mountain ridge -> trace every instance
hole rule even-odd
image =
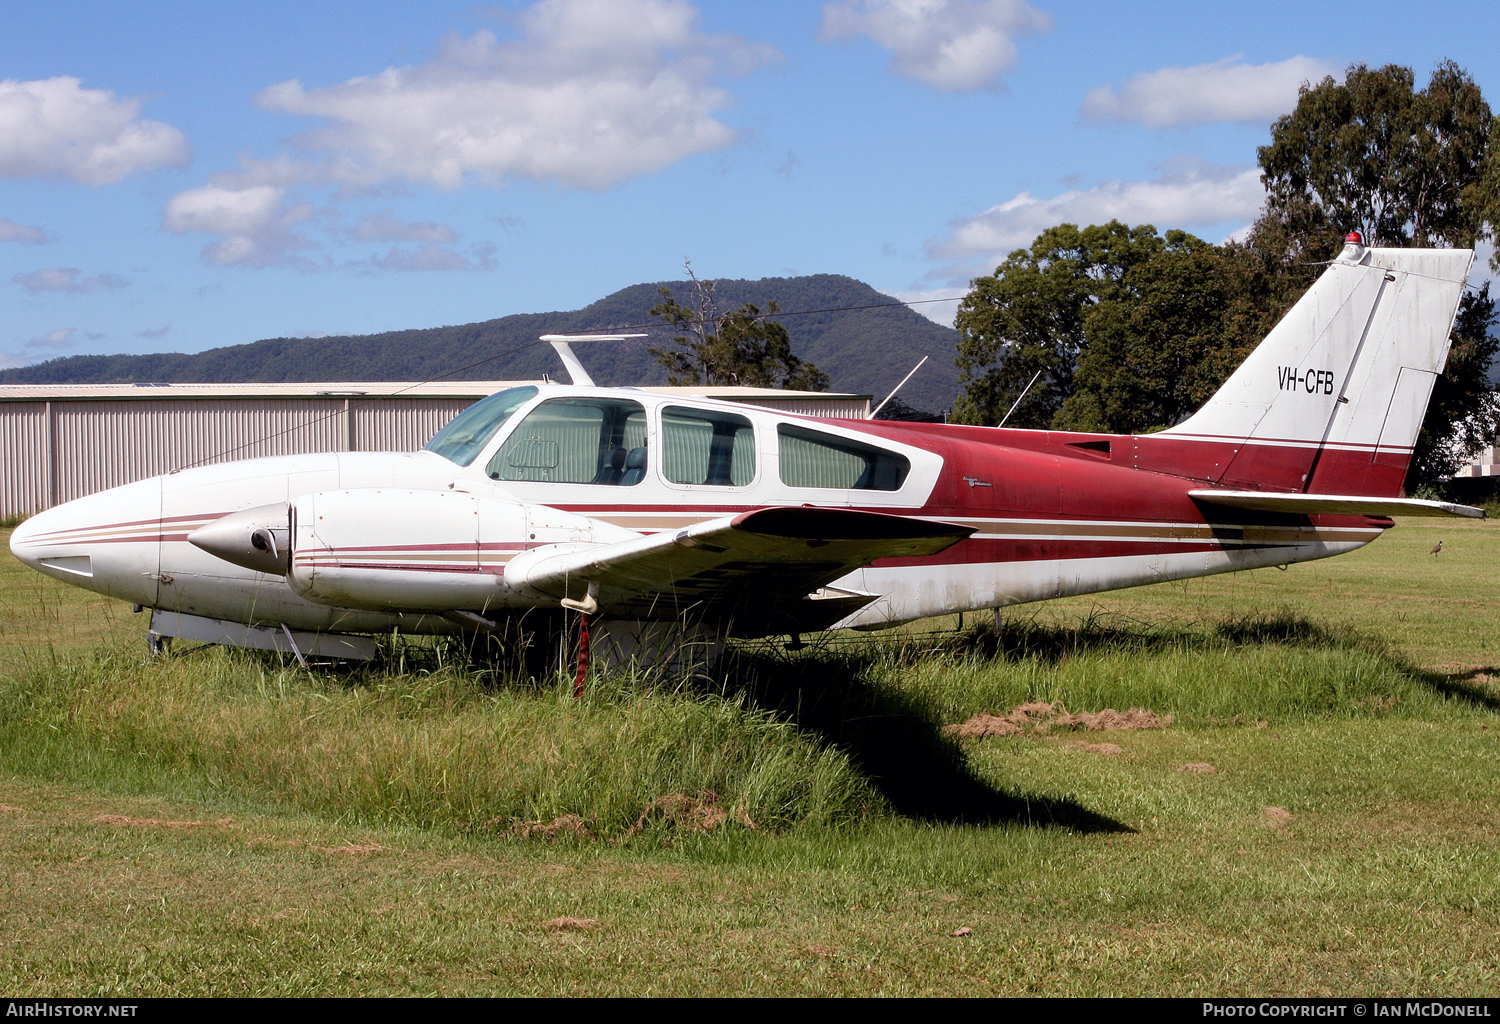
[[[669,281],[628,285],[578,310],[515,314],[474,323],[319,338],[273,338],[190,353],[70,356],[0,372],[0,383],[225,383],[325,381],[524,379],[564,375],[554,352],[537,338],[542,334],[643,330],[650,338],[580,348],[577,353],[600,385],[657,384],[666,382],[666,372],[647,350],[669,344],[673,333],[646,312],[661,300],[660,289],[667,288],[685,302],[692,282]],[[830,373],[830,390],[884,396],[925,355],[930,359],[901,392],[907,405],[933,411],[950,408],[958,392],[955,330],[935,323],[866,284],[843,275],[823,274],[794,277],[716,280],[714,296],[721,313],[752,302],[763,310],[776,301],[796,354]]]

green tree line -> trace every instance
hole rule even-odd
[[[963,391],[953,412],[956,421],[996,425],[1019,398],[1008,426],[1127,433],[1153,432],[1180,421],[1207,400],[1337,254],[1348,231],[1359,230],[1369,246],[1469,247],[1495,239],[1500,219],[1500,124],[1470,76],[1452,62],[1441,63],[1421,91],[1408,67],[1351,65],[1342,84],[1330,77],[1302,88],[1296,110],[1273,123],[1270,143],[1257,151],[1268,201],[1244,241],[1214,245],[1177,229],[1160,233],[1153,225],[1060,225],[1042,232],[1028,248],[1014,251],[988,276],[977,278],[958,309],[958,364]],[[1447,367],[1435,385],[1406,486],[1410,492],[1446,476],[1500,434],[1500,402],[1487,374],[1498,347],[1495,300],[1486,286],[1464,292]]]

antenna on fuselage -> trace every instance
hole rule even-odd
[[[880,411],[912,377],[919,370],[929,357],[925,355],[913,368],[896,386],[886,397],[870,414],[869,419],[875,419]]]
[[[998,427],[1003,427],[1023,399],[1041,375],[1043,370],[1039,368],[997,426]]]
[[[616,341],[648,337],[648,334],[579,334],[573,335],[547,334],[539,336],[541,341],[549,342],[557,353],[569,374],[571,383],[576,386],[594,386],[595,383],[571,349],[569,343],[578,342]]]

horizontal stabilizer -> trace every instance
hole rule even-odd
[[[815,595],[822,587],[880,558],[933,555],[970,536],[975,529],[949,523],[836,508],[796,507],[762,509],[625,541],[555,553],[540,549],[517,556],[506,568],[506,583],[577,602],[592,591],[604,616],[662,618],[687,613],[731,624],[739,636],[818,630],[846,615],[852,608],[876,597],[840,591],[830,596]]]
[[[1420,499],[1301,493],[1286,493],[1199,489],[1189,491],[1189,496],[1197,501],[1251,510],[1300,514],[1357,515],[1376,517],[1419,516],[1431,517],[1452,516],[1484,518],[1486,514],[1483,509],[1454,503]]]

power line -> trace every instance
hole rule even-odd
[[[224,456],[249,448],[280,436],[302,430],[326,421],[345,415],[345,410],[340,409],[273,433],[267,434],[233,447],[216,452],[177,467],[178,471],[218,460]],[[380,397],[395,397],[450,376],[542,344],[539,340],[506,351],[412,384]]]

